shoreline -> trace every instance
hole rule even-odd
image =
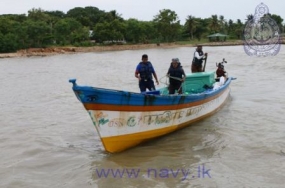
[[[43,56],[48,56],[60,54],[73,54],[77,53],[94,52],[113,51],[130,50],[147,49],[164,48],[189,47],[194,47],[198,44],[188,44],[168,43],[163,43],[159,44],[138,44],[130,45],[132,44],[119,45],[103,46],[81,47],[59,47],[37,48],[32,48],[16,51],[18,52],[12,53],[0,53],[0,58],[8,58],[23,57],[40,56],[45,57]],[[225,41],[226,42],[215,42],[201,43],[201,45],[206,46],[230,46],[243,45],[243,41],[233,41],[229,42]]]

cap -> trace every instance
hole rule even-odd
[[[179,63],[179,61],[180,63],[179,58],[172,58],[172,61],[175,61]]]

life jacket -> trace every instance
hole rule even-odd
[[[139,73],[141,78],[144,79],[148,79],[146,80],[152,79],[152,70],[153,70],[151,62],[148,61],[147,63],[140,62],[140,68]]]
[[[192,63],[194,63],[192,64],[197,66],[200,65],[198,66],[202,65],[203,59],[201,59],[203,58],[199,59],[195,57],[195,52],[197,52],[198,52],[199,56],[202,56],[204,54],[203,51],[199,51],[201,52],[195,51],[194,54]]]
[[[177,68],[172,67],[174,66],[170,66],[169,70],[168,73],[169,71],[169,76],[178,78],[182,79],[183,74],[183,70],[181,65],[179,64],[177,67]],[[170,85],[171,84],[180,84],[181,82],[181,81],[171,78],[169,78]]]

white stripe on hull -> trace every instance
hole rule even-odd
[[[210,101],[200,105],[188,108],[177,110],[156,111],[146,112],[130,112],[110,111],[88,110],[94,125],[96,128],[101,138],[106,137],[117,136],[121,136],[126,134],[130,134],[159,129],[168,127],[173,126],[177,126],[183,123],[191,121],[212,112],[221,106],[228,96],[230,92],[230,88],[229,87],[225,89],[222,95]]]

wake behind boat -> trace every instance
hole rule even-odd
[[[90,116],[106,151],[113,153],[120,152],[135,146],[143,142],[172,132],[185,127],[196,121],[200,120],[216,112],[224,105],[228,98],[230,93],[230,83],[234,78],[228,77],[225,82],[221,84],[215,80],[215,72],[188,73],[182,86],[183,90],[183,94],[169,95],[167,87],[162,88],[157,90],[143,93],[139,93],[101,88],[88,86],[78,86],[75,79],[68,80],[73,84],[72,88],[76,96],[86,109]]]

